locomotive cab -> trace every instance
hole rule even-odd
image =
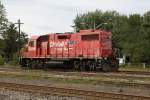
[[[37,37],[32,37],[24,47],[22,52],[21,55],[22,58],[33,58],[31,57],[36,56],[36,50],[37,46],[36,48],[37,42]]]

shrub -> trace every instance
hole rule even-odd
[[[1,55],[0,58],[0,65],[4,65],[4,59]]]

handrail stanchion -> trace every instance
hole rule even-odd
[[[62,47],[62,59],[63,57],[64,51],[64,47]]]
[[[76,45],[75,47],[75,59],[76,57]]]
[[[57,46],[55,50],[56,50],[56,59],[57,57]]]

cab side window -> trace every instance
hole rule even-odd
[[[88,35],[81,35],[81,40],[85,41],[98,40],[99,40],[99,34],[90,34]]]
[[[58,37],[57,38],[61,40],[70,39],[70,35],[58,35]]]
[[[34,41],[30,41],[29,44],[30,47],[35,47],[35,42]]]

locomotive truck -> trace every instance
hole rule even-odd
[[[59,61],[63,62],[63,64],[76,70],[84,71],[86,70],[90,71],[101,70],[106,72],[109,71],[117,71],[119,67],[118,60],[116,56],[116,51],[112,47],[112,36],[111,32],[109,32],[102,30],[80,30],[79,32],[73,33],[65,32],[67,33],[51,33],[46,35],[36,36],[32,36],[29,41],[24,47],[21,51],[20,63],[22,67],[38,68],[39,67],[45,68],[46,63],[47,63],[51,61],[55,61],[55,62]]]

